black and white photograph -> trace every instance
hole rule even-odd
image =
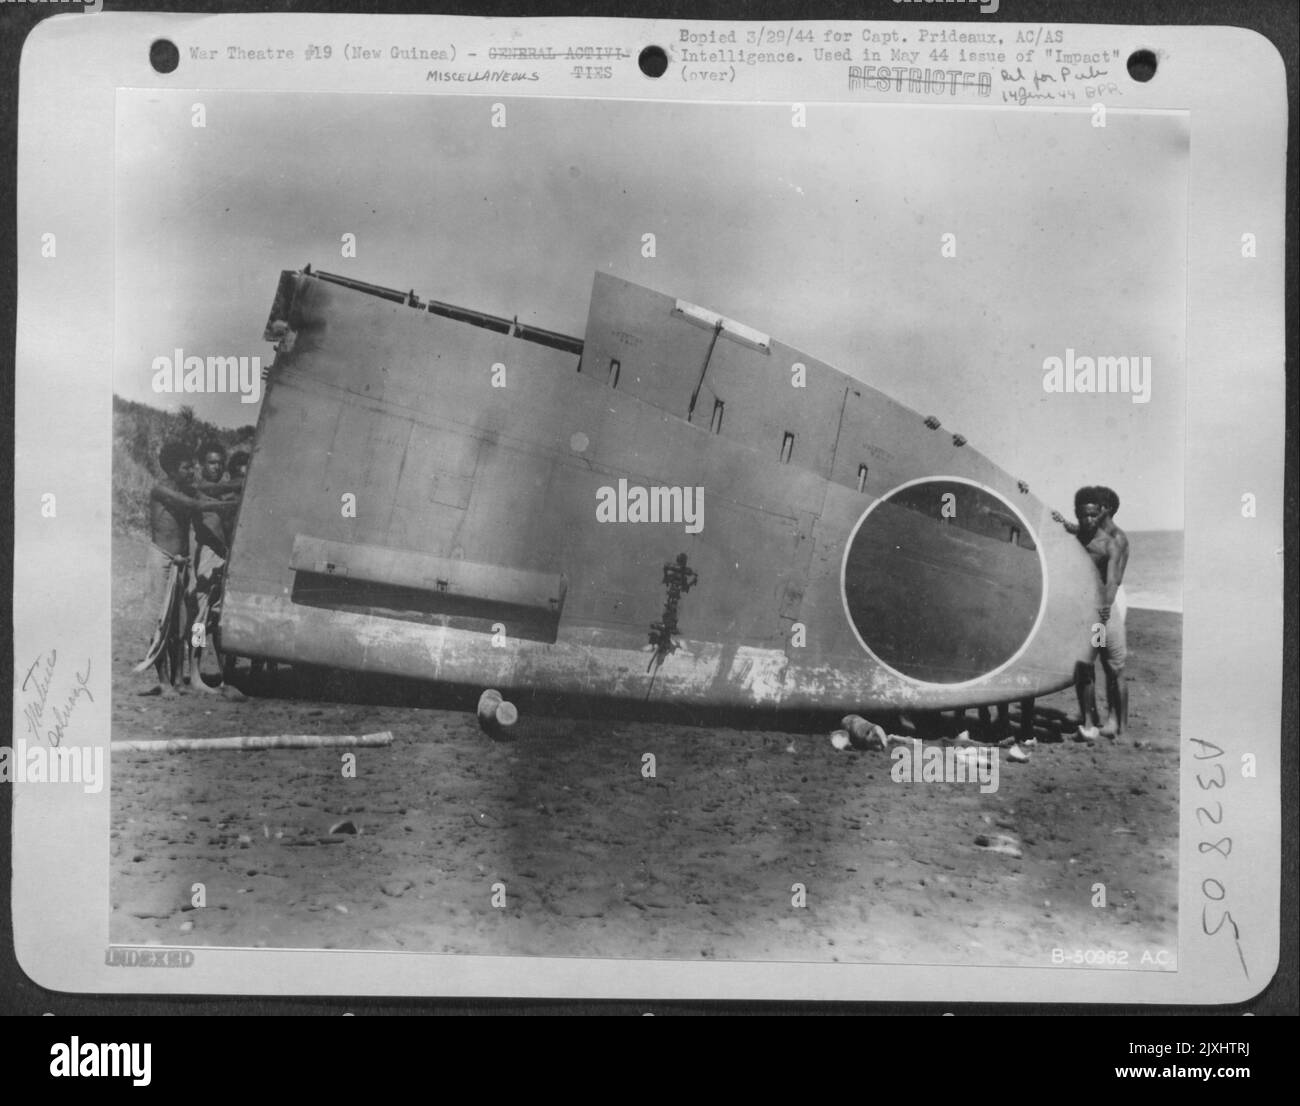
[[[897,963],[1176,968],[1187,119],[1172,113],[1113,118],[1096,134],[1089,116],[928,107],[741,105],[236,93],[204,96],[123,91],[118,97],[113,486],[113,683],[112,934],[115,943],[380,949],[446,953]]]
[[[1284,72],[1268,40],[1233,28],[1099,27],[1011,22],[504,20],[108,14],[91,21],[47,20],[26,44],[18,145],[20,260],[15,405],[14,732],[0,765],[14,792],[14,958],[48,992],[551,1000],[1217,1004],[1257,995],[1277,965],[1282,742]],[[1254,82],[1217,96],[1199,80],[1212,62],[1248,69]]]

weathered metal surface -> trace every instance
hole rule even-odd
[[[667,296],[598,273],[585,339],[503,332],[486,317],[300,272],[282,276],[267,334],[279,340],[229,564],[221,643],[234,653],[469,684],[744,707],[937,708],[1010,700],[1060,689],[1086,651],[1096,603],[1096,573],[1076,542],[1048,520],[1044,507],[980,454],[859,381],[755,331],[718,324]],[[702,490],[698,529],[679,514],[675,521],[599,521],[602,498],[632,488]],[[699,581],[672,603],[675,650],[652,645],[651,626],[666,624],[665,566],[682,554]],[[942,511],[943,494],[952,492],[957,518]]]

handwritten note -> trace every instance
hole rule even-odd
[[[59,679],[59,659],[57,650],[52,649],[36,657],[26,671],[20,689],[25,697],[23,711],[27,726],[32,737],[53,747],[60,745],[75,710],[82,698],[94,702],[93,695],[88,687],[91,671],[91,661],[89,657],[81,670],[74,670],[70,681]]]

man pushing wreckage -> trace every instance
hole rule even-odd
[[[200,491],[196,484],[196,461],[190,448],[179,441],[165,442],[158,455],[163,477],[150,488],[149,505],[151,543],[147,565],[147,604],[156,614],[156,626],[145,657],[133,670],[140,673],[152,666],[157,674],[157,683],[143,695],[173,695],[184,689],[181,671],[187,667],[191,686],[201,684],[196,653],[187,644],[194,639],[189,630],[197,611],[191,571],[191,528],[197,524],[201,531],[203,516],[229,517],[237,509],[240,498],[214,499]]]
[[[1123,675],[1127,653],[1125,625],[1126,605],[1123,584],[1129,553],[1128,537],[1112,520],[1119,507],[1119,496],[1106,486],[1084,486],[1075,493],[1076,522],[1071,523],[1055,510],[1051,517],[1077,539],[1092,560],[1097,573],[1098,591],[1097,621],[1090,631],[1090,660],[1076,665],[1075,687],[1080,715],[1075,740],[1092,743],[1103,735],[1114,741],[1121,738],[1127,725],[1128,689]],[[846,716],[831,738],[836,749],[848,748],[888,750],[907,741],[856,715]],[[1036,744],[1033,728],[1034,698],[1021,700],[1019,738],[1013,738],[1006,755],[1014,762],[1026,762],[1030,757],[1024,746]],[[1100,726],[1093,669],[1100,657],[1106,679],[1108,720]],[[1003,733],[1010,723],[1006,706],[1000,706],[997,729]],[[989,707],[980,706],[979,715],[985,731],[990,720]],[[959,745],[969,741],[969,735],[964,732],[956,738]]]
[[[1127,656],[1126,613],[1127,608],[1123,584],[1129,557],[1129,538],[1112,520],[1120,505],[1118,494],[1106,486],[1084,486],[1075,494],[1076,523],[1069,523],[1057,512],[1052,517],[1079,541],[1092,560],[1097,571],[1101,590],[1097,611],[1098,621],[1093,627],[1090,660],[1080,663],[1076,670],[1076,689],[1080,718],[1078,739],[1091,742],[1103,735],[1113,741],[1121,738],[1127,725],[1128,690],[1124,675]],[[1095,688],[1095,661],[1100,658],[1105,673],[1108,720],[1100,727]]]

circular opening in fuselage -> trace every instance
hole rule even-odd
[[[926,478],[900,486],[869,507],[850,536],[842,568],[842,595],[847,616],[862,647],[893,672],[923,684],[953,685],[976,681],[1003,669],[1022,652],[1035,630],[1045,604],[1046,580],[1043,560],[1028,522],[1010,502],[989,488],[958,477]]]

